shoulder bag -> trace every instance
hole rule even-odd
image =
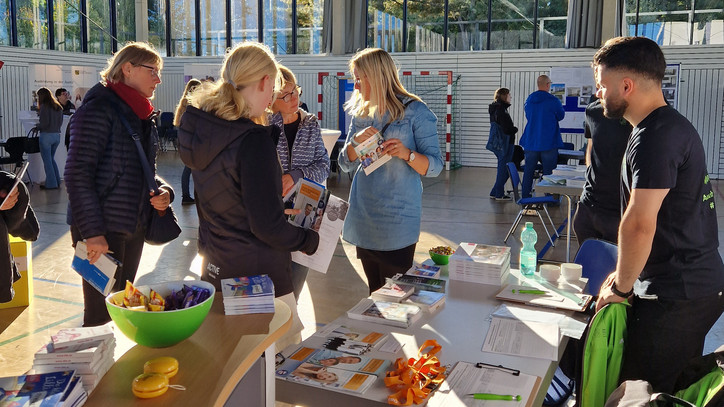
[[[174,213],[171,204],[167,209],[162,211],[152,210],[151,217],[147,226],[144,238],[145,242],[152,245],[161,245],[169,242],[180,236],[181,230],[177,218]],[[149,188],[156,195],[160,194],[155,178],[155,174],[151,170],[148,160],[141,144],[139,135],[134,131],[124,116],[119,114],[120,119],[130,134],[133,141],[136,147],[143,170]]]

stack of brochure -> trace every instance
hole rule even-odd
[[[413,294],[404,301],[408,303],[414,304],[418,306],[423,310],[431,313],[435,311],[443,306],[445,301],[445,295],[444,293],[428,291],[424,290],[420,290]]]
[[[25,406],[29,405],[36,406],[79,407],[83,405],[87,399],[87,395],[77,375],[71,370],[37,374],[32,374],[8,377],[0,377],[0,406]]]
[[[457,250],[451,255],[448,268],[449,275],[449,279],[454,280],[477,283],[496,285],[502,285],[507,281],[510,270],[510,248],[506,246],[497,246],[463,242],[459,246]]]
[[[347,311],[347,316],[352,319],[365,321],[406,328],[414,324],[422,315],[422,311],[419,306],[412,304],[397,303],[382,301],[378,301],[368,298],[364,298],[356,305],[351,309]]]
[[[373,331],[369,331],[352,328],[343,325],[331,323],[319,330],[314,335],[325,339],[324,348],[356,355],[360,355],[374,348],[387,338],[387,334]]]
[[[377,290],[371,293],[370,296],[372,299],[391,302],[400,302],[414,293],[415,287],[411,285],[399,284],[388,280],[385,285]]]
[[[51,336],[51,342],[43,346],[35,355],[32,370],[37,374],[73,370],[80,379],[86,392],[90,393],[114,363],[115,338],[109,325],[94,327],[82,327],[61,329],[57,334]]]
[[[221,280],[224,308],[226,315],[238,315],[264,313],[274,313],[275,309],[274,304],[274,285],[267,274],[255,276],[230,278]]]

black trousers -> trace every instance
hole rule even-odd
[[[361,260],[365,274],[368,280],[369,290],[370,293],[382,287],[385,283],[385,278],[390,277],[398,273],[404,273],[412,266],[416,243],[398,250],[388,251],[369,250],[357,247],[357,257]]]
[[[618,235],[618,229],[621,218],[620,212],[615,212],[590,207],[583,203],[579,202],[576,211],[575,216],[572,222],[573,229],[579,243],[591,238],[602,239],[613,243],[617,243]]]
[[[105,237],[109,246],[109,250],[113,252],[112,256],[123,264],[117,269],[115,277],[116,281],[112,292],[123,290],[125,286],[126,280],[133,282],[139,265],[144,243],[144,230],[139,228],[132,236],[116,233],[108,233]],[[105,304],[105,296],[84,280],[82,285],[84,300],[84,310],[83,327],[103,325],[111,320]],[[74,248],[78,241],[82,240],[80,232],[75,226],[71,225],[71,235]]]
[[[635,297],[628,315],[627,328],[627,338],[620,381],[637,379],[649,381],[655,392],[673,393],[677,377],[692,359],[702,355],[706,335],[724,310],[724,295],[718,293],[707,297],[685,300],[658,299],[650,300]]]

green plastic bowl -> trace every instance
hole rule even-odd
[[[429,251],[430,256],[434,263],[438,265],[446,265],[449,263],[449,259],[450,255],[444,255],[436,253],[432,251]]]
[[[155,312],[136,311],[117,306],[111,302],[111,298],[121,300],[124,294],[123,290],[106,296],[106,306],[111,318],[123,334],[136,343],[147,347],[158,348],[172,346],[188,338],[197,330],[204,320],[213,304],[215,289],[213,285],[207,282],[198,280],[186,280],[155,284],[148,286],[141,286],[135,287],[148,297],[151,288],[164,297],[170,294],[172,290],[180,291],[184,284],[209,289],[212,295],[203,302],[192,307],[179,310]]]

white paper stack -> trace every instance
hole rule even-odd
[[[36,373],[44,373],[71,370],[75,370],[76,374],[80,379],[86,392],[90,394],[103,376],[114,363],[115,338],[112,329],[109,325],[94,327],[82,327],[61,329],[57,334],[51,336],[51,342],[43,346],[35,355],[32,369]]]
[[[552,170],[552,175],[561,176],[568,178],[585,177],[586,167],[585,165],[568,165],[560,164]]]
[[[240,277],[221,280],[225,315],[238,315],[262,313],[275,313],[274,300],[274,285],[268,275],[257,275],[259,276]]]
[[[457,249],[450,257],[448,269],[449,275],[449,279],[469,282],[496,285],[506,284],[510,270],[510,248],[506,246],[496,246],[472,243],[462,242]]]

